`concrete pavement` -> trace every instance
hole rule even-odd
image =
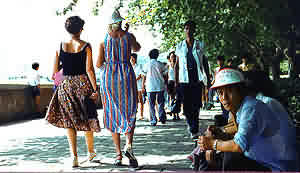
[[[130,171],[128,168],[128,160],[124,155],[123,160],[124,167],[117,167],[113,165],[115,154],[110,132],[104,129],[99,133],[95,133],[95,148],[97,152],[97,156],[96,163],[84,163],[78,168],[72,168],[71,165],[68,143],[65,130],[54,127],[48,124],[43,119],[39,119],[0,127],[1,134],[0,153],[0,171],[11,171],[15,172],[19,171],[42,172],[69,172],[71,171],[90,172],[94,171],[99,172],[111,172]],[[169,115],[167,123],[163,125],[159,123],[156,127],[152,127],[148,121],[137,120],[134,142],[134,152],[138,160],[140,167],[136,171],[148,172],[173,171],[192,171],[189,167],[191,163],[186,158],[193,148],[194,143],[191,139],[187,131],[187,126],[183,116],[181,116],[182,119],[178,121],[173,121]],[[221,113],[218,107],[211,111],[201,111],[200,116],[200,124],[202,131],[212,122],[211,120],[214,114]],[[78,154],[80,162],[86,158],[87,152],[83,132],[79,132],[77,141],[78,145]],[[99,119],[103,129],[102,118],[102,111],[99,109]],[[125,137],[122,135],[122,145],[125,145]],[[146,107],[145,112],[146,117],[148,117],[148,110]]]

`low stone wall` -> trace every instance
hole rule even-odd
[[[33,99],[31,92],[27,85],[19,85],[5,84],[1,84],[0,87],[0,124],[17,120],[21,120],[30,118],[33,114],[34,114],[35,110]],[[41,110],[43,110],[49,103],[52,96],[52,85],[41,85]]]
[[[14,84],[16,85],[8,84],[0,84],[0,125],[4,123],[10,122],[18,120],[22,120],[29,119],[34,117],[35,110],[34,103],[30,88],[26,85],[20,85]],[[48,106],[53,94],[52,87],[53,89],[53,85],[41,85],[40,89],[41,99],[41,109],[42,111]],[[100,109],[102,108],[101,100],[100,96],[99,99],[97,103],[97,108]]]

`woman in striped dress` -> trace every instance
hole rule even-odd
[[[115,146],[116,152],[115,165],[121,165],[122,155],[120,145],[120,133],[125,133],[127,142],[124,150],[125,156],[129,157],[129,166],[134,168],[138,166],[138,163],[133,154],[132,148],[132,144],[135,125],[137,109],[137,90],[136,77],[130,62],[131,51],[137,51],[141,48],[134,36],[126,31],[123,31],[121,27],[121,21],[124,20],[120,15],[118,11],[114,11],[112,15],[111,22],[109,23],[108,32],[105,37],[105,41],[100,44],[99,56],[97,62],[97,67],[103,69],[102,82],[100,85],[101,95],[104,112],[104,124],[105,128],[112,132],[112,136]]]

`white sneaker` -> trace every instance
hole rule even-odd
[[[73,159],[72,167],[74,168],[75,167],[79,167],[78,158],[77,156],[74,156]]]

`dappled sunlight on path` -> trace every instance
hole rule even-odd
[[[115,154],[110,132],[104,129],[99,133],[95,134],[95,148],[97,152],[97,163],[88,163],[82,164],[80,168],[75,169],[71,168],[71,163],[66,134],[64,129],[59,129],[48,124],[42,119],[38,120],[33,120],[7,126],[1,126],[0,129],[2,133],[0,147],[0,171],[51,171],[55,172],[62,171],[66,172],[73,171],[99,171],[103,172],[120,171],[128,171],[128,160],[124,155],[123,162],[124,166],[118,167],[113,165]],[[189,167],[191,162],[185,158],[192,151],[194,144],[188,132],[184,117],[180,120],[174,122],[170,116],[166,124],[162,125],[160,122],[156,127],[150,126],[149,120],[137,120],[137,123],[134,140],[134,151],[139,163],[140,167],[137,171],[188,171],[192,170]],[[84,160],[87,155],[87,151],[83,132],[79,132],[77,141],[78,145],[78,149],[79,161]],[[217,113],[218,109],[210,112],[201,111],[200,122],[202,131],[206,128],[208,124],[212,123],[211,119],[213,114]],[[99,109],[99,117],[103,129],[102,118],[102,111]],[[124,135],[121,137],[122,147],[126,144]]]

